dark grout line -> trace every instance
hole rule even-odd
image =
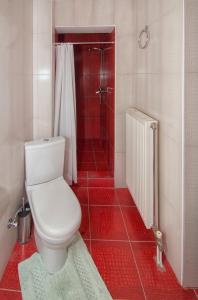
[[[130,208],[136,208],[136,206],[126,206],[118,204],[89,204],[90,205],[88,206],[95,207],[113,207],[111,208],[115,207]],[[81,205],[85,206],[89,205],[87,204],[81,204]]]
[[[90,240],[92,241],[107,242],[119,242],[130,243],[128,244],[133,243],[146,243],[153,244],[156,242],[152,241],[145,241],[133,240],[135,241],[131,240],[126,239],[128,240],[119,240],[111,239],[113,240],[108,239],[104,239],[96,238],[98,239],[94,238],[89,239],[87,238],[83,238],[83,240],[88,240],[86,241]]]
[[[131,251],[133,258],[136,268],[136,269],[138,276],[141,286],[142,290],[145,300],[147,300],[146,294],[144,288],[143,283],[141,278],[140,273],[137,262],[135,256],[130,240],[129,235],[127,228],[127,227],[124,216],[122,210],[121,206],[120,205],[120,209],[124,225],[125,229],[128,239],[130,246]]]
[[[89,241],[103,242],[111,242],[115,243],[118,242],[129,243],[129,241],[127,240],[111,240],[101,239],[93,238]],[[88,240],[87,238],[86,240]]]

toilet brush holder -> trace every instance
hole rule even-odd
[[[24,202],[22,208],[19,212],[18,215],[18,241],[20,244],[24,244],[28,242],[30,240],[31,234],[31,228],[32,220],[30,208],[28,203],[24,204]]]

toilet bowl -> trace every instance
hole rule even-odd
[[[63,172],[65,139],[61,137],[53,138],[31,142],[25,144],[26,178],[26,190],[29,203],[31,208],[34,225],[35,240],[38,251],[48,272],[52,273],[56,272],[62,268],[67,258],[67,249],[79,228],[81,221],[81,209],[77,198],[62,176]]]

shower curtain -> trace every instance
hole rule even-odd
[[[77,181],[77,169],[76,146],[76,104],[75,81],[74,55],[73,45],[58,45],[56,48],[56,68],[55,91],[55,106],[54,129],[54,136],[61,136],[65,137],[66,142],[65,147],[65,158],[64,173],[64,177],[68,184],[72,184],[72,181],[76,183]]]

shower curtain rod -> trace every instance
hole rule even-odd
[[[72,45],[79,45],[83,44],[81,45],[92,44],[115,44],[115,42],[104,42],[98,41],[100,42],[75,42],[71,43],[73,42],[67,42],[69,43],[65,42],[61,43],[62,42],[54,43],[55,46],[60,45],[69,45],[67,44]]]

